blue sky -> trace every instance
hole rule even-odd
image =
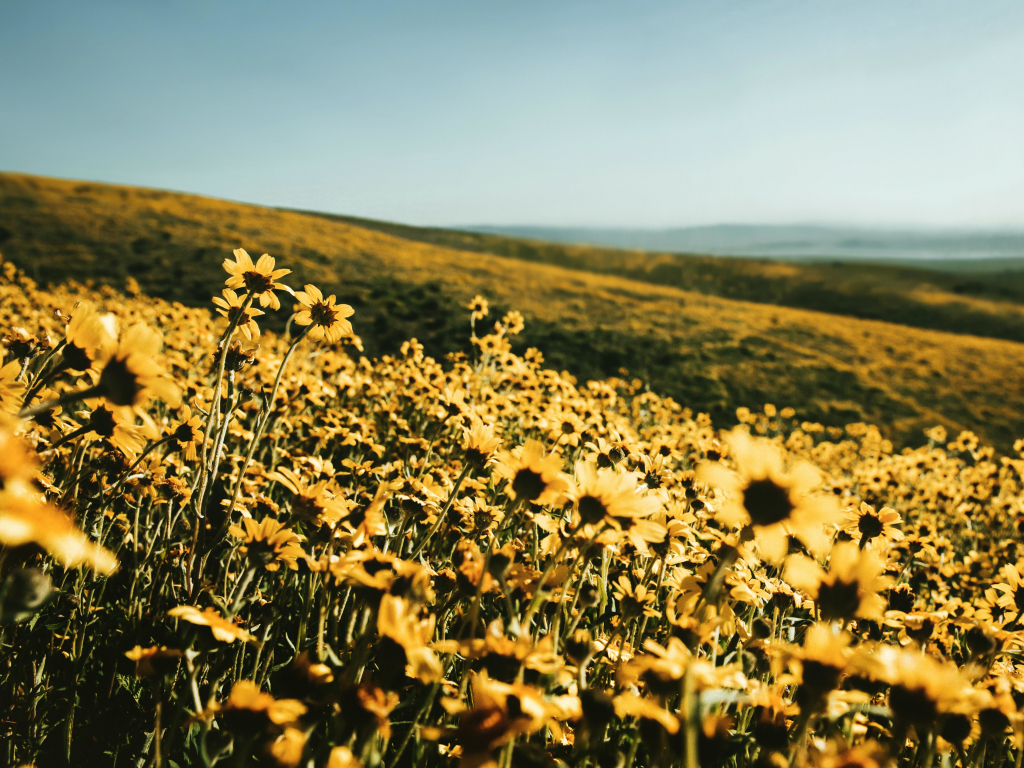
[[[944,226],[1024,226],[1024,3],[987,1],[809,2],[501,2],[262,2],[258,0],[0,1],[0,169],[167,188],[265,204],[308,208],[423,224],[526,224],[655,227],[703,224],[812,222]]]

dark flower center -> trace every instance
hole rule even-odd
[[[334,325],[337,320],[337,313],[331,306],[324,302],[316,302],[310,309],[311,318],[314,324],[323,327],[330,327]]]
[[[863,539],[868,540],[872,539],[881,535],[884,529],[884,525],[880,519],[873,513],[866,513],[859,518],[858,525],[858,529],[862,535]]]
[[[823,584],[819,587],[818,606],[822,618],[826,620],[853,618],[860,605],[859,586],[857,582],[845,582],[837,580],[834,584]]]
[[[141,389],[137,375],[128,369],[125,358],[113,358],[104,368],[100,376],[98,385],[103,391],[104,396],[117,406],[128,406],[133,405]]]
[[[178,426],[173,435],[178,442],[184,443],[193,442],[196,438],[196,434],[194,428],[189,424],[185,423]]]
[[[578,500],[578,507],[582,522],[588,524],[592,524],[601,520],[607,513],[607,509],[600,499],[589,495],[585,495]]]
[[[92,361],[84,349],[70,342],[63,348],[62,353],[64,366],[71,370],[86,370],[91,367]]]
[[[906,688],[901,685],[892,686],[889,697],[890,707],[897,718],[912,724],[931,725],[937,714],[936,704],[928,697],[924,690],[918,688],[910,689]]]
[[[254,295],[259,295],[273,289],[273,281],[270,276],[257,271],[249,271],[242,274],[246,290]]]
[[[914,594],[910,587],[904,584],[896,586],[889,591],[888,598],[888,609],[897,611],[908,612],[913,610],[915,599]]]
[[[533,501],[539,497],[545,489],[546,485],[541,475],[528,468],[523,468],[517,472],[512,484],[512,488],[517,498],[521,498],[527,501]]]
[[[111,437],[116,426],[112,412],[104,407],[100,407],[93,411],[89,418],[88,425],[90,429],[102,437]]]
[[[767,526],[786,520],[794,509],[788,491],[768,478],[751,481],[743,492],[743,503],[751,518],[753,524],[759,526]]]
[[[572,434],[575,430],[574,424],[568,421],[563,421],[561,425],[561,431],[565,434]]]
[[[1018,587],[1013,594],[1014,603],[1016,608],[1019,612],[1024,612],[1024,588]]]
[[[827,692],[837,687],[842,670],[834,666],[813,660],[804,660],[802,665],[803,669],[803,684],[817,692]]]

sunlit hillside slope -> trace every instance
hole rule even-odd
[[[917,265],[820,259],[779,260],[670,253],[658,253],[549,242],[484,233],[407,226],[329,214],[313,214],[372,228],[412,240],[608,274],[730,298],[794,307],[953,332],[1024,341],[1024,260],[1017,258],[935,261],[923,261]]]
[[[133,275],[148,294],[205,306],[224,281],[218,262],[237,246],[282,257],[296,273],[287,278],[294,287],[313,280],[357,308],[357,329],[370,355],[390,350],[409,336],[417,336],[433,355],[468,348],[464,311],[455,307],[481,292],[497,310],[520,309],[528,320],[517,348],[542,347],[549,363],[584,379],[618,373],[621,368],[696,411],[709,411],[723,427],[731,421],[737,406],[763,402],[794,406],[802,417],[832,426],[865,420],[881,425],[896,442],[920,442],[921,429],[939,422],[955,430],[968,427],[1006,451],[1024,427],[1019,398],[1024,386],[1024,345],[718,297],[664,285],[425,242],[325,217],[168,192],[7,174],[0,176],[0,252],[41,280],[88,279],[119,285]]]

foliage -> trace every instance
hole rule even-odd
[[[268,251],[289,262],[296,285],[315,283],[356,309],[367,355],[394,354],[409,337],[417,336],[431,357],[469,350],[457,307],[478,293],[486,293],[497,309],[519,309],[530,322],[513,349],[542,348],[550,363],[578,378],[638,377],[653,390],[711,415],[721,427],[736,424],[735,409],[752,402],[782,401],[800,404],[802,417],[836,428],[857,420],[875,424],[898,447],[914,445],[922,429],[941,423],[953,433],[968,429],[1005,452],[1024,431],[1024,416],[1015,405],[1024,384],[1023,346],[1011,343],[728,299],[581,269],[604,252],[551,245],[558,253],[573,254],[568,268],[546,263],[524,264],[535,244],[509,257],[449,248],[496,247],[501,238],[419,230],[383,224],[384,232],[324,217],[159,191],[0,173],[0,216],[8,234],[4,253],[34,279],[59,283],[65,279],[119,286],[131,275],[148,295],[202,307],[220,284],[219,255],[241,244],[257,253]],[[776,288],[788,281],[814,291],[817,279],[804,279],[798,267],[706,259],[707,281],[695,287],[715,293],[715,285],[745,284],[745,275],[766,274]],[[886,276],[872,282],[866,312],[884,304],[876,292]],[[1012,319],[1016,304],[992,304],[990,311]],[[283,330],[285,319],[272,312],[265,319],[268,328]],[[945,317],[961,317],[959,309],[940,296]],[[721,269],[737,271],[730,283]],[[743,296],[772,302],[771,295]]]
[[[675,765],[1002,765],[1024,751],[1024,590],[1017,539],[1024,524],[1024,457],[999,457],[972,433],[929,429],[926,445],[897,452],[873,425],[827,427],[771,405],[735,413],[740,428],[717,432],[710,419],[623,377],[582,383],[545,367],[541,350],[512,354],[511,342],[526,332],[518,312],[499,313],[480,295],[468,303],[469,351],[435,361],[414,338],[377,360],[359,355],[360,315],[308,285],[293,299],[289,270],[238,251],[224,265],[230,290],[219,296],[226,317],[147,296],[129,279],[124,293],[72,283],[45,291],[8,263],[0,283],[5,355],[0,373],[0,570],[0,741],[7,764],[368,766]],[[295,313],[281,335],[259,326],[278,302]]]

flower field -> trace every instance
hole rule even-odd
[[[123,292],[71,283],[45,290],[7,262],[0,277],[0,411],[0,759],[9,765],[232,766],[595,766],[1020,766],[1024,743],[1024,581],[1017,566],[1024,521],[1024,457],[999,455],[970,432],[935,427],[920,435],[919,447],[898,450],[872,424],[824,425],[802,420],[799,402],[742,407],[731,430],[627,377],[584,382],[545,367],[543,348],[513,355],[511,342],[525,331],[522,314],[493,312],[480,295],[463,310],[472,352],[435,360],[412,338],[396,354],[369,359],[361,353],[360,313],[310,284],[291,284],[289,266],[239,250],[223,262],[225,285],[206,310],[151,298],[130,279]]]

